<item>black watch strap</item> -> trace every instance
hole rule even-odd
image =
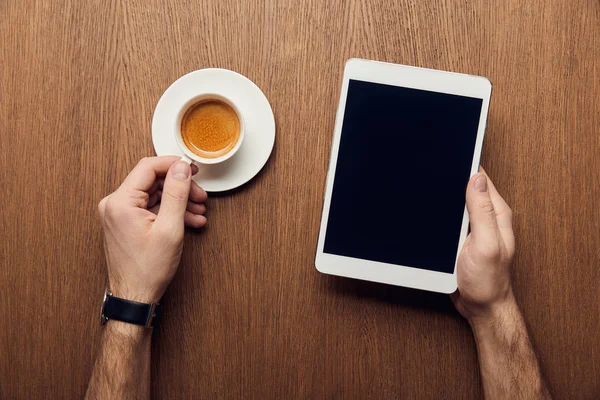
[[[160,321],[162,314],[162,306],[158,303],[147,304],[115,297],[108,291],[105,294],[104,302],[102,308],[101,323],[103,324],[112,319],[147,327],[157,327]]]

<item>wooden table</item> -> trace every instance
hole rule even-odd
[[[1,150],[0,399],[81,398],[85,391],[99,335],[98,312],[106,277],[100,229],[96,219],[96,203],[119,184],[140,157],[154,155],[150,131],[152,113],[161,94],[177,77],[199,68],[216,67],[230,68],[252,79],[268,96],[276,116],[277,134],[274,152],[261,174],[238,191],[209,199],[209,224],[203,232],[186,234],[183,262],[166,295],[166,316],[153,341],[152,391],[155,398],[302,399],[479,398],[481,389],[475,345],[468,325],[453,309],[447,297],[320,275],[313,266],[327,165],[344,62],[352,56],[488,76],[494,85],[482,164],[514,210],[518,252],[514,265],[514,286],[544,367],[557,398],[590,399],[600,396],[600,5],[597,0],[530,2],[512,0],[476,1],[257,1],[204,0],[200,1],[5,1],[0,2],[0,138]],[[368,218],[370,200],[357,184],[356,213]]]

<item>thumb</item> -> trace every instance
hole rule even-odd
[[[477,173],[469,181],[466,193],[466,204],[470,219],[470,226],[474,241],[481,244],[491,240],[495,241],[498,230],[495,211],[488,188],[487,176],[482,173]]]
[[[182,160],[173,164],[170,168],[165,179],[161,200],[160,209],[155,223],[168,230],[183,233],[184,222],[184,218],[191,186],[191,166]]]

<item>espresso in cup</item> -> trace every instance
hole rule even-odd
[[[194,154],[203,158],[218,158],[224,156],[235,148],[238,143],[241,133],[241,124],[240,119],[236,111],[228,104],[217,99],[207,99],[198,102],[190,106],[182,117],[180,129],[181,138],[186,147]]]

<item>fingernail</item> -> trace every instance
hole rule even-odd
[[[187,180],[189,177],[191,172],[191,168],[190,167],[187,163],[183,162],[177,162],[177,163],[173,165],[171,173],[172,173],[173,178],[174,178],[178,180]]]
[[[487,189],[487,180],[485,176],[486,175],[480,174],[476,179],[474,183],[475,188],[480,192],[485,192]]]

